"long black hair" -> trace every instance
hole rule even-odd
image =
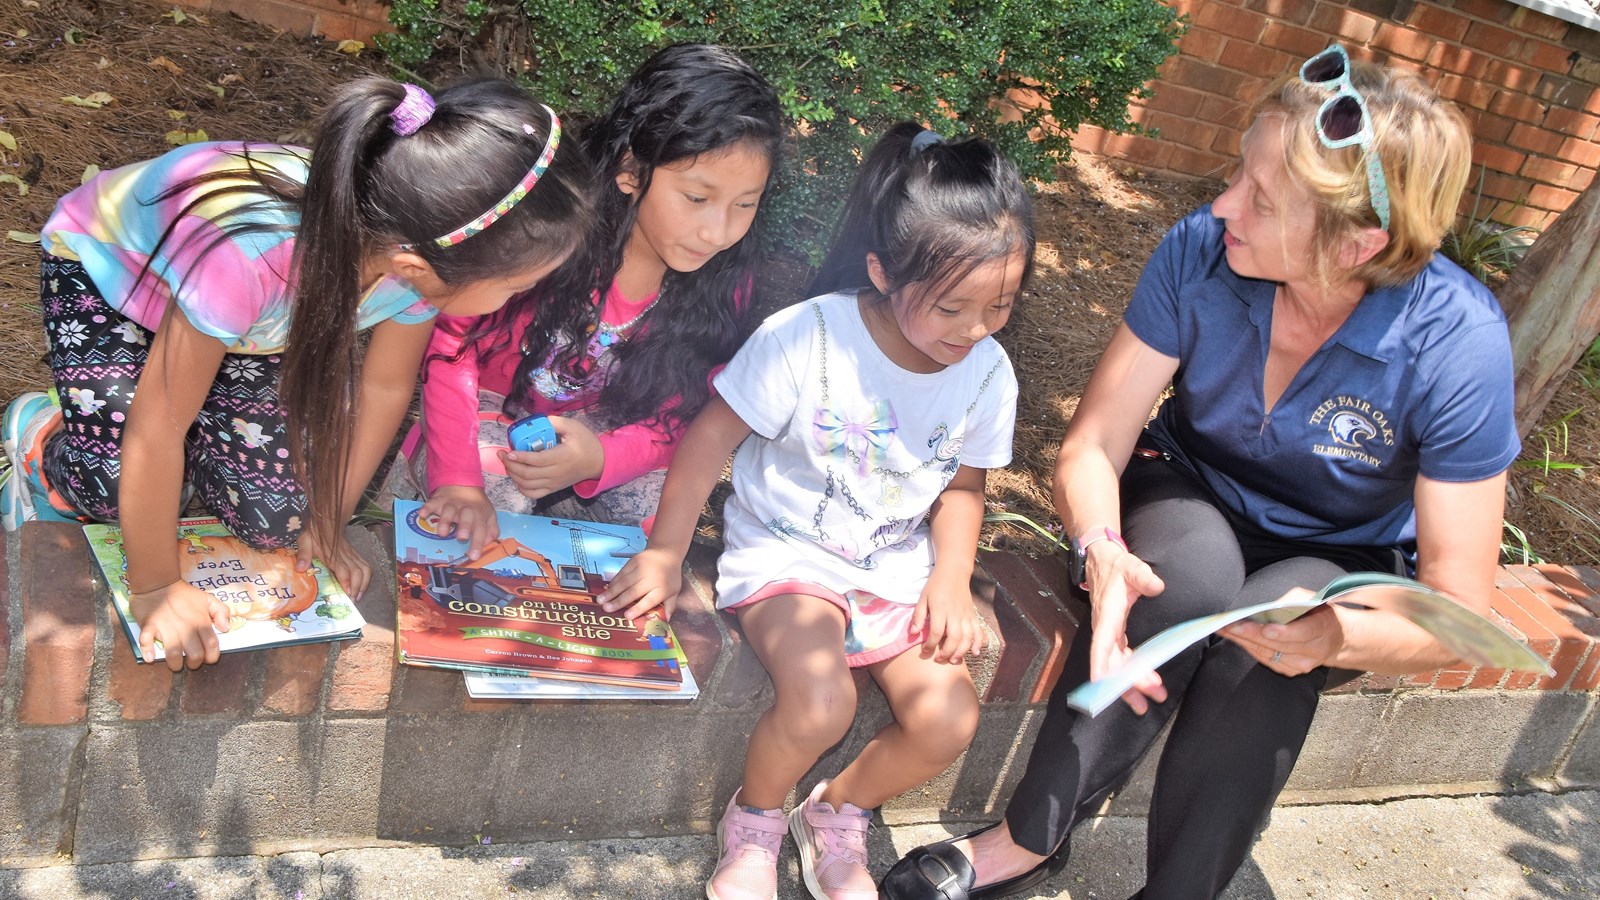
[[[600,319],[605,294],[614,280],[655,168],[748,144],[766,158],[775,171],[786,131],[777,95],[767,81],[731,50],[712,45],[679,43],[656,52],[630,77],[606,113],[584,131],[583,145],[597,169],[598,217],[578,250],[552,274],[476,330],[476,337],[493,341],[493,328],[513,321],[524,306],[531,305],[536,314],[521,341],[523,354],[507,405],[524,404],[529,396],[531,372],[546,365],[566,380],[581,383],[593,373],[586,370],[586,343]],[[612,361],[595,412],[607,429],[642,421],[667,430],[688,422],[710,400],[709,371],[730,359],[744,335],[763,218],[760,209],[745,237],[693,272],[665,271],[660,289],[661,303],[645,314],[632,338],[611,346]],[[631,196],[618,189],[615,177],[626,170],[639,182]]]
[[[423,258],[446,285],[457,286],[518,275],[565,256],[591,220],[590,168],[580,151],[564,141],[534,188],[491,226],[450,247],[434,242],[492,209],[534,167],[551,134],[551,113],[510,82],[490,78],[463,83],[438,94],[431,117],[411,135],[396,132],[391,114],[406,97],[405,86],[387,79],[370,77],[345,86],[319,121],[305,184],[255,161],[246,146],[239,170],[202,176],[169,189],[162,199],[217,181],[182,210],[185,215],[207,200],[225,195],[238,199],[237,210],[221,223],[228,235],[274,227],[250,223],[249,210],[284,204],[299,214],[291,283],[295,292],[279,390],[287,422],[289,447],[309,503],[309,527],[324,545],[338,533],[358,398],[360,359],[357,329],[364,263],[403,245]]]
[[[987,262],[1023,254],[1022,285],[1031,277],[1036,242],[1030,197],[1016,167],[989,142],[977,137],[946,142],[913,121],[894,125],[869,151],[844,207],[835,240],[808,292],[814,295],[849,289],[874,289],[868,274],[867,254],[876,254],[889,283],[889,293],[916,282],[938,288],[952,284]],[[925,303],[933,301],[937,290],[923,293]]]

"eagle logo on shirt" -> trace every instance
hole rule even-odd
[[[1329,433],[1336,442],[1345,446],[1358,447],[1379,434],[1376,426],[1363,415],[1344,409],[1332,417],[1329,424]]]

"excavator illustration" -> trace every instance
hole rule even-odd
[[[583,534],[592,533],[610,538],[619,537],[614,532],[590,523],[567,520],[552,520],[552,524],[567,530],[571,536],[572,563],[553,563],[547,556],[509,536],[489,543],[475,560],[462,556],[444,563],[425,566],[401,566],[404,585],[416,598],[426,593],[442,606],[456,601],[498,606],[516,604],[531,598],[569,602],[586,602],[605,588],[605,580],[599,573],[589,571],[589,559]],[[494,567],[508,560],[521,561],[520,570]],[[632,540],[626,549],[613,552],[612,556],[632,556]]]

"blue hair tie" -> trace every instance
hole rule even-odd
[[[911,142],[910,148],[913,155],[918,154],[930,147],[943,142],[945,137],[930,129],[925,129],[915,136]]]

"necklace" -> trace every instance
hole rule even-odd
[[[647,305],[628,321],[617,324],[609,324],[602,321],[597,323],[594,341],[598,343],[601,348],[608,348],[619,340],[619,336],[636,324],[661,301],[662,292],[658,291],[656,298]]]

